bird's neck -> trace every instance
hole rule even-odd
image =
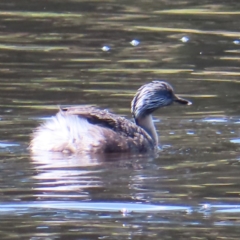
[[[144,117],[142,117],[135,119],[136,124],[142,128],[150,135],[154,142],[157,147],[158,143],[158,137],[155,126],[153,122],[152,115],[150,115],[152,114],[148,115]]]

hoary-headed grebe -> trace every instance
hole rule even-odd
[[[175,95],[171,85],[163,81],[152,81],[139,88],[131,103],[131,111],[135,122],[111,113],[106,110],[101,110],[94,107],[84,106],[74,106],[66,108],[61,108],[57,115],[48,120],[37,128],[33,134],[29,149],[33,152],[46,151],[76,153],[97,153],[120,152],[128,152],[141,153],[158,150],[158,136],[152,118],[152,113],[159,108],[170,105],[175,102],[187,105],[191,105],[191,102]]]

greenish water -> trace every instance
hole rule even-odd
[[[239,69],[240,50],[239,3],[235,1],[179,1],[175,2],[155,1],[19,1],[0,2],[0,170],[0,217],[0,239],[202,239],[239,239],[240,211],[239,183],[240,137],[240,92]],[[163,151],[156,155],[134,155],[118,154],[90,156],[65,156],[57,154],[46,154],[31,156],[27,149],[31,133],[44,119],[56,114],[59,105],[94,104],[130,118],[130,102],[135,92],[142,84],[157,79],[166,80],[173,85],[177,93],[193,102],[190,107],[175,105],[159,110],[154,116]]]

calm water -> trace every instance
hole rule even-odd
[[[0,239],[62,239],[157,239],[203,239],[240,239],[240,116],[240,14],[238,1],[104,1],[58,0],[39,1],[12,0],[0,2],[0,125],[0,202]],[[128,155],[66,156],[55,154],[30,155],[27,148],[32,130],[41,122],[57,112],[57,105],[84,104],[94,104],[130,118],[130,102],[136,90],[141,84],[158,79],[165,79],[173,85],[177,93],[193,102],[192,106],[173,106],[160,110],[154,115],[163,150],[157,155]]]

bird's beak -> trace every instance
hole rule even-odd
[[[180,104],[189,105],[191,105],[193,103],[185,99],[179,97],[175,95],[175,97],[174,101]]]

